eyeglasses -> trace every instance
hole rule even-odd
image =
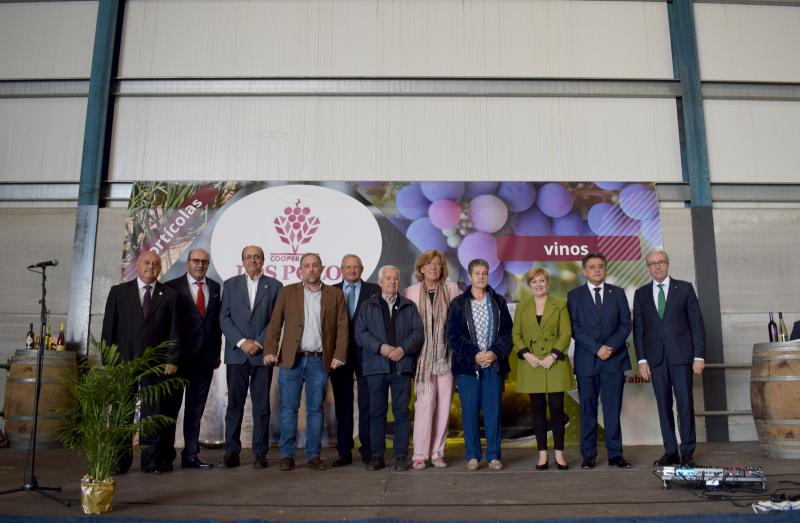
[[[646,264],[650,267],[666,266],[668,265],[668,261],[664,260],[661,260],[657,261],[649,262]]]
[[[209,264],[209,260],[205,259],[200,259],[190,258],[188,261],[194,264],[207,265]]]

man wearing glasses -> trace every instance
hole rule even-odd
[[[664,466],[675,465],[694,466],[693,455],[696,443],[693,397],[693,374],[701,374],[704,368],[705,336],[704,325],[697,297],[691,283],[669,278],[669,259],[666,252],[657,249],[646,257],[648,270],[654,281],[639,288],[634,295],[634,340],[640,372],[643,378],[652,380],[665,452],[653,465]],[[673,413],[673,392],[677,403],[678,422],[680,437],[680,456],[675,433],[675,423]]]
[[[219,321],[220,309],[220,284],[207,276],[210,260],[209,254],[205,249],[197,248],[190,251],[187,258],[186,273],[165,283],[177,292],[178,298],[176,310],[180,349],[179,375],[188,381],[185,397],[183,425],[184,445],[181,462],[183,468],[207,469],[213,466],[198,458],[200,426],[214,370],[220,366],[221,332]],[[175,392],[171,402],[171,416],[178,417],[183,391]],[[172,425],[173,442],[175,425]]]

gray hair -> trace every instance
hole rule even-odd
[[[651,256],[659,254],[663,255],[667,263],[669,263],[669,257],[666,251],[665,251],[661,249],[657,249],[647,254],[645,259],[646,261],[647,262]]]
[[[342,257],[341,266],[344,266],[344,263],[347,258],[355,258],[358,262],[359,266],[363,269],[363,263],[361,259],[358,255],[350,253],[346,254]]]
[[[400,271],[396,266],[390,265],[384,265],[379,269],[378,276],[379,279],[383,279],[385,271],[389,270],[393,270],[397,272],[398,278],[400,277]]]

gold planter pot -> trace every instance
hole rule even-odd
[[[115,489],[115,484],[114,480],[110,478],[103,481],[92,481],[85,475],[81,480],[81,503],[82,509],[85,514],[98,514],[110,512],[112,509],[112,501]]]

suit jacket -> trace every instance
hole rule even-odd
[[[304,300],[304,287],[302,282],[284,287],[279,296],[264,338],[264,353],[278,355],[278,366],[284,368],[293,368],[296,353],[300,351],[305,317]],[[348,322],[347,311],[343,293],[340,289],[327,285],[321,284],[320,325],[324,364],[329,373],[333,358],[346,363],[348,347]]]
[[[214,367],[219,363],[222,338],[222,333],[219,320],[221,305],[221,285],[213,279],[207,277],[203,290],[205,298],[205,315],[201,316],[194,301],[186,272],[182,275],[164,284],[176,291],[178,297],[177,302],[177,321],[180,343],[181,365],[206,365]]]
[[[259,341],[264,339],[266,328],[273,311],[282,283],[274,278],[262,275],[258,283],[253,310],[250,309],[246,278],[248,274],[245,274],[226,279],[223,289],[220,317],[220,325],[225,338],[225,352],[224,363],[229,364],[243,364],[248,360],[248,356],[236,346],[237,342],[244,338]],[[249,356],[249,360],[252,365],[263,365],[263,354],[259,353]]]
[[[563,354],[564,358],[559,360],[549,369],[531,367],[524,359],[517,363],[516,391],[522,393],[561,392],[574,389],[573,370],[567,355],[572,335],[571,321],[565,301],[548,295],[543,312],[540,325],[536,319],[536,307],[533,297],[523,300],[516,308],[512,334],[514,348],[517,354],[522,350],[526,349],[539,359],[544,359],[554,348]]]
[[[155,282],[152,292],[152,306],[150,314],[147,318],[143,317],[143,312],[140,299],[137,279],[113,286],[110,290],[106,304],[101,339],[110,344],[117,344],[122,361],[129,361],[144,353],[145,348],[170,340],[178,342],[179,338],[176,321],[176,311],[177,295],[174,290],[159,282]],[[178,365],[180,355],[178,343],[170,349],[167,362]]]
[[[568,308],[572,323],[572,335],[575,341],[574,362],[575,375],[590,376],[603,372],[619,373],[632,369],[626,346],[626,340],[631,331],[631,316],[627,298],[622,288],[606,283],[603,288],[603,304],[600,310],[595,306],[593,294],[587,285],[582,285],[570,291],[567,298]],[[613,350],[612,356],[605,361],[596,356],[602,345],[610,346]]]
[[[634,341],[638,360],[646,359],[651,366],[656,366],[664,362],[675,365],[692,365],[694,358],[705,358],[705,330],[698,300],[692,285],[688,282],[677,280],[671,278],[667,295],[663,319],[659,317],[653,295],[652,282],[639,288],[634,295]]]
[[[375,284],[361,280],[361,286],[354,314],[352,320],[349,320],[348,340],[348,354],[346,363],[355,367],[356,372],[360,375],[362,372],[362,359],[361,350],[358,345],[355,336],[355,325],[361,305],[371,296],[382,293],[380,287]],[[344,292],[344,280],[332,286],[338,288]]]

